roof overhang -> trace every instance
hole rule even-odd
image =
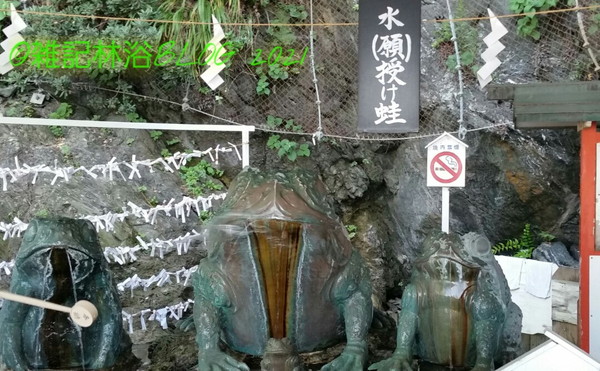
[[[487,89],[487,98],[491,100],[513,100],[514,122],[518,128],[543,128],[574,127],[586,122],[600,121],[600,81],[581,82],[496,85],[490,85]]]

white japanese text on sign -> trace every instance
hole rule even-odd
[[[358,125],[359,131],[378,133],[405,133],[418,132],[420,95],[420,57],[421,3],[413,0],[359,0],[359,90]]]
[[[374,122],[375,125],[384,124],[395,124],[408,122],[402,117],[402,110],[396,99],[396,94],[398,87],[406,85],[406,82],[401,78],[405,70],[404,64],[410,60],[412,48],[412,41],[410,35],[401,32],[404,24],[396,18],[401,11],[387,6],[387,12],[379,15],[379,23],[382,34],[376,34],[373,39],[372,44],[372,50],[373,56],[380,64],[376,68],[375,77],[381,85],[381,101],[378,107],[374,107],[375,113],[377,118]]]

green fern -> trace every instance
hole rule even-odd
[[[536,245],[535,246],[534,236],[531,229],[531,226],[528,222],[524,227],[522,232],[520,238],[510,239],[503,243],[499,243],[492,247],[492,254],[497,254],[503,252],[514,252],[512,256],[523,258],[531,258],[533,250],[535,249]]]
[[[533,249],[524,249],[519,251],[513,256],[515,257],[528,259],[532,257],[532,255]]]
[[[556,236],[552,234],[545,231],[541,231],[538,233],[538,237],[544,242],[551,242],[556,239]]]
[[[515,238],[516,239],[508,240],[503,243],[499,243],[492,247],[492,252],[493,254],[497,254],[503,252],[518,250],[521,248],[521,244],[519,240]]]
[[[524,227],[520,240],[522,250],[523,249],[531,249],[535,247],[534,238],[534,237],[531,230],[531,226],[528,222]]]

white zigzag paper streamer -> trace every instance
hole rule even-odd
[[[159,323],[162,329],[167,329],[168,327],[167,320],[171,318],[177,321],[183,316],[183,313],[187,311],[194,302],[193,300],[189,299],[187,301],[155,310],[149,309],[145,309],[139,312],[132,314],[125,311],[122,311],[123,320],[127,327],[130,334],[134,332],[134,317],[140,316],[141,331],[146,331],[147,327],[145,315],[150,314],[150,316],[146,319],[149,321],[155,321]]]
[[[104,254],[107,261],[117,263],[121,265],[137,261],[138,258],[136,254],[138,251],[145,250],[150,250],[150,256],[154,258],[158,252],[158,258],[163,259],[164,255],[174,250],[177,250],[178,256],[188,252],[192,242],[202,238],[203,234],[199,233],[193,230],[185,235],[169,240],[163,240],[157,239],[146,242],[138,236],[136,237],[140,244],[132,247],[127,246],[115,247],[108,247],[104,249]]]
[[[170,172],[174,172],[173,168],[178,169],[186,165],[189,160],[195,158],[200,158],[208,155],[214,163],[218,164],[219,153],[226,153],[234,151],[241,162],[241,156],[236,145],[228,142],[229,146],[219,146],[202,151],[195,150],[188,153],[182,153],[178,152],[169,157],[143,160],[136,160],[136,155],[132,155],[131,162],[123,161],[117,162],[115,156],[106,164],[93,165],[89,168],[82,166],[77,168],[71,167],[58,167],[56,159],[53,167],[46,165],[40,165],[30,166],[26,164],[20,165],[17,157],[15,157],[15,168],[0,168],[0,179],[2,179],[2,190],[7,191],[8,187],[8,183],[13,183],[29,175],[33,175],[32,184],[35,184],[39,175],[46,173],[54,176],[50,184],[53,185],[60,179],[68,182],[70,177],[77,173],[81,172],[95,179],[100,175],[113,181],[115,173],[119,174],[123,180],[131,180],[136,176],[142,178],[138,167],[144,167],[148,168],[150,173],[154,173],[154,167],[159,164],[166,170]],[[121,167],[125,167],[129,173],[127,177],[123,174]]]
[[[490,9],[488,9],[491,24],[491,33],[484,38],[484,42],[488,47],[481,55],[483,59],[486,63],[477,71],[477,76],[481,89],[492,81],[492,73],[501,65],[501,61],[496,56],[506,48],[499,40],[509,32]]]
[[[11,24],[2,30],[7,37],[7,39],[0,43],[3,51],[0,55],[0,74],[3,75],[10,71],[14,68],[10,60],[12,50],[14,46],[25,40],[19,33],[21,31],[28,27],[27,26],[23,19],[18,14],[14,5],[10,3],[11,17]]]
[[[214,36],[207,45],[214,44],[214,51],[210,53],[207,59],[209,60],[213,59],[213,61],[208,63],[209,67],[205,72],[201,74],[201,77],[213,91],[225,82],[219,74],[226,66],[221,60],[221,56],[225,54],[226,51],[223,47],[220,42],[225,36],[224,32],[220,24],[214,15],[212,15]],[[221,50],[223,51],[218,56],[216,53]]]
[[[12,260],[8,262],[4,261],[0,262],[0,277],[3,275],[10,276],[15,263],[14,260]]]
[[[184,196],[180,202],[176,203],[172,198],[168,203],[147,209],[142,208],[129,201],[126,208],[125,206],[122,213],[114,213],[110,212],[103,215],[88,215],[81,218],[86,219],[93,223],[97,231],[102,230],[109,232],[114,231],[114,224],[118,221],[123,221],[125,217],[129,217],[133,216],[143,218],[147,223],[154,224],[157,216],[159,212],[163,212],[169,217],[174,210],[176,218],[180,218],[182,223],[185,223],[192,210],[196,210],[198,216],[202,211],[206,211],[212,208],[212,201],[226,198],[226,192],[219,194],[212,194],[207,197],[200,196],[195,198]],[[0,222],[0,232],[4,233],[4,240],[15,237],[20,237],[22,232],[27,229],[28,224],[15,217],[12,223],[8,223]]]
[[[193,273],[197,271],[198,266],[195,266],[188,269],[184,268],[174,272],[170,272],[164,269],[163,269],[157,274],[145,279],[140,278],[137,274],[134,275],[117,284],[117,289],[123,293],[127,288],[131,291],[131,295],[133,298],[133,290],[140,288],[144,288],[144,291],[148,290],[151,286],[156,285],[157,287],[161,287],[169,283],[172,284],[172,277],[175,277],[175,283],[183,286],[187,286],[190,278]]]
[[[188,299],[187,301],[155,310],[151,309],[145,309],[139,312],[131,314],[125,311],[122,311],[123,324],[126,325],[130,334],[134,332],[134,317],[140,317],[141,331],[147,331],[147,321],[155,321],[159,323],[162,329],[168,329],[168,319],[180,320],[184,312],[188,311],[194,302],[192,299]],[[0,299],[0,307],[1,309],[5,299]],[[146,320],[145,316],[150,313],[150,315]]]
[[[141,244],[133,247],[126,246],[114,247],[108,247],[104,249],[104,255],[109,263],[116,263],[123,265],[127,263],[134,262],[138,260],[136,253],[143,250],[150,250],[150,256],[155,257],[158,251],[159,259],[164,259],[164,255],[177,249],[178,255],[188,253],[191,243],[202,238],[204,235],[193,230],[182,236],[168,240],[155,239],[148,242],[143,241],[139,236],[136,237]],[[10,277],[15,263],[13,259],[10,261],[0,261],[0,278],[4,275]]]

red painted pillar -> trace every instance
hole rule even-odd
[[[588,353],[590,348],[589,309],[589,257],[592,255],[600,255],[600,251],[595,248],[595,240],[596,176],[596,146],[600,141],[600,134],[596,130],[597,123],[593,123],[592,126],[581,131],[580,176],[580,244],[579,244],[581,260],[580,269],[580,286],[579,315],[580,347]]]

